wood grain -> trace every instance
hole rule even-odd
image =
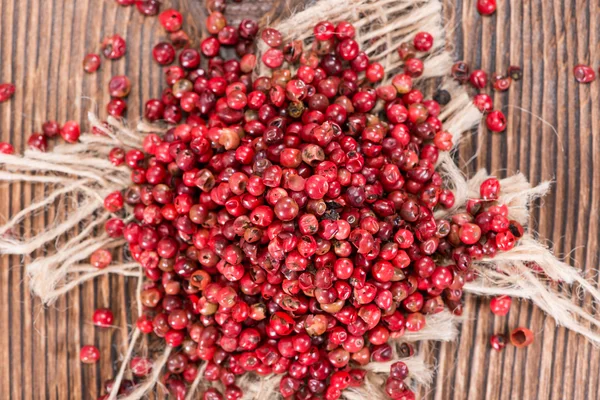
[[[504,71],[511,64],[523,66],[524,78],[504,94],[494,94],[495,106],[505,110],[510,123],[507,133],[495,135],[483,131],[466,139],[459,155],[465,172],[486,168],[501,176],[521,171],[534,183],[549,179],[556,181],[552,191],[532,213],[532,223],[558,254],[566,255],[593,280],[599,259],[600,161],[600,82],[582,86],[572,79],[572,66],[580,62],[600,66],[600,2],[596,0],[561,0],[501,1],[496,16],[482,19],[475,10],[475,0],[446,0],[445,12],[457,57],[488,71]],[[150,59],[151,48],[163,35],[156,18],[143,18],[133,9],[118,8],[112,0],[0,0],[0,82],[15,82],[18,91],[12,101],[0,105],[0,137],[21,149],[30,133],[39,129],[45,119],[82,120],[87,109],[101,107],[107,102],[104,84],[114,74],[126,74],[134,79],[129,102],[130,115],[139,115],[144,100],[159,95],[161,87],[161,71]],[[0,398],[21,399],[85,399],[98,397],[103,379],[113,375],[130,316],[128,296],[134,284],[118,277],[103,278],[79,288],[46,309],[28,291],[20,257],[0,257],[0,383]],[[514,304],[508,318],[495,318],[488,310],[487,301],[469,298],[465,310],[466,319],[458,342],[425,349],[438,367],[433,387],[420,393],[426,399],[599,399],[600,352],[580,337],[555,326],[554,322],[526,302]],[[118,32],[128,39],[128,57],[116,62],[105,62],[97,74],[83,76],[80,63],[86,52],[97,51],[102,37]],[[488,348],[489,334],[505,332],[518,325],[529,326],[536,332],[536,342],[526,350],[507,349],[500,354]],[[45,193],[41,188],[29,185],[0,186],[0,215],[9,216]],[[259,19],[273,8],[273,0],[246,1],[229,5],[228,15],[234,20],[249,16]],[[183,11],[189,24],[199,33],[204,16],[202,0],[164,0],[167,4]],[[100,331],[89,322],[94,308],[111,306],[116,315],[118,328]],[[22,231],[29,235],[66,212],[70,206],[66,203],[26,222]],[[80,346],[91,342],[106,350],[98,366],[82,366],[77,359]],[[580,300],[591,309],[590,298]],[[479,148],[479,156],[467,163]],[[573,301],[580,301],[574,292]]]

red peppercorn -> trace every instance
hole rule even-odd
[[[494,90],[502,92],[508,90],[512,82],[512,79],[508,76],[504,76],[500,74],[497,73],[493,75],[492,84]]]
[[[459,61],[452,66],[451,73],[452,77],[461,84],[462,84],[466,83],[469,78],[469,67],[465,62],[461,61]]]
[[[485,71],[481,70],[474,70],[471,74],[469,78],[470,83],[476,88],[481,89],[485,88],[487,85],[487,74]]]
[[[37,133],[33,133],[29,138],[27,142],[28,146],[30,149],[39,151],[44,152],[47,150],[47,141],[46,137],[42,134]]]
[[[168,9],[160,13],[159,18],[159,22],[167,32],[175,32],[181,29],[183,22],[183,18],[181,14],[177,11],[172,9]]]
[[[225,45],[234,45],[238,42],[239,38],[238,37],[237,30],[234,28],[230,26],[226,26],[218,33],[217,40],[218,38],[220,44]]]
[[[211,37],[204,39],[201,43],[200,49],[201,49],[203,55],[210,58],[217,56],[219,53],[221,44],[220,43],[217,38],[212,37]]]
[[[126,52],[126,42],[120,35],[116,34],[115,35],[108,37],[104,39],[101,45],[101,49],[102,53],[105,57],[109,59],[114,60],[118,59],[124,56]]]
[[[289,197],[283,197],[275,203],[274,212],[276,217],[283,221],[290,221],[294,219],[298,215],[299,209],[297,202],[293,198]]]
[[[46,121],[42,126],[42,131],[45,136],[51,138],[56,136],[60,134],[60,128],[59,124],[55,121]]]
[[[498,250],[505,251],[511,250],[515,245],[516,243],[516,239],[514,235],[510,232],[509,231],[505,232],[497,233],[496,238],[496,245],[498,249]]]
[[[416,312],[408,315],[406,321],[405,326],[406,324],[406,329],[412,332],[416,332],[422,329],[425,325],[425,319],[424,315],[418,312]]]
[[[262,40],[270,47],[275,48],[280,47],[283,41],[283,37],[281,33],[277,30],[272,28],[266,28],[262,31],[261,36]]]
[[[98,70],[101,64],[101,59],[99,55],[97,54],[90,53],[85,56],[83,62],[83,68],[86,73],[92,73]]]
[[[119,193],[118,191],[110,194],[104,199],[104,208],[108,211],[113,213],[120,210],[123,206],[123,196],[120,191]]]
[[[124,100],[119,98],[114,98],[116,99],[111,99],[111,101],[107,104],[107,108],[106,109],[108,114],[112,116],[117,118],[122,117],[125,112],[127,109],[127,104]]]
[[[509,66],[507,73],[507,74],[512,80],[516,81],[520,81],[522,78],[522,71],[520,67],[516,66]]]
[[[125,162],[125,151],[119,147],[115,147],[115,148],[111,150],[108,154],[108,158],[111,163],[115,166],[119,166]]]
[[[492,15],[496,10],[496,0],[477,0],[477,9],[480,14],[486,16]]]
[[[243,19],[240,23],[238,29],[239,33],[242,38],[248,39],[252,39],[258,32],[259,27],[258,26],[257,22],[249,19]]]
[[[506,119],[504,115],[501,111],[496,110],[489,113],[486,118],[486,124],[489,130],[493,132],[503,132],[506,128]]]
[[[312,199],[322,199],[325,195],[329,189],[329,185],[326,179],[319,175],[315,175],[308,178],[305,185],[305,190],[308,196]]]
[[[327,21],[323,21],[318,23],[314,28],[313,32],[316,39],[320,41],[326,41],[332,39],[335,33],[335,27],[332,23]]]
[[[184,49],[179,56],[179,62],[182,67],[186,69],[192,69],[196,68],[200,65],[201,59],[200,54],[197,50],[193,49]]]
[[[0,103],[4,102],[10,99],[14,95],[15,91],[15,85],[8,83],[3,83],[1,84],[0,85]]]
[[[143,357],[139,357],[135,356],[130,361],[130,367],[132,372],[134,376],[139,377],[144,377],[148,375],[152,371],[153,363],[149,358]]]
[[[270,320],[270,326],[278,335],[282,336],[286,336],[290,334],[293,329],[293,325],[294,321],[291,316],[285,313],[281,312],[277,312],[273,314]]]
[[[526,328],[522,327],[518,327],[511,331],[510,338],[511,343],[516,347],[520,348],[528,346],[533,343],[534,337],[533,332]]]
[[[67,121],[63,126],[60,131],[61,136],[66,142],[70,143],[74,143],[78,141],[80,135],[80,131],[79,124],[74,121]]]
[[[346,21],[340,21],[337,25],[335,29],[335,35],[338,40],[342,41],[346,39],[351,39],[355,37],[355,27],[350,23]]]
[[[401,60],[406,60],[415,56],[415,52],[416,50],[413,45],[407,42],[403,42],[405,43],[401,43],[397,50],[399,56]]]
[[[160,2],[157,0],[136,0],[135,3],[136,7],[141,14],[147,16],[151,16],[158,15],[160,7]]]
[[[492,111],[493,107],[493,102],[490,96],[486,94],[479,94],[474,97],[474,101],[473,101],[476,107],[483,113]]]
[[[492,313],[499,316],[503,316],[507,315],[510,310],[510,308],[512,301],[511,297],[505,296],[500,296],[498,297],[494,297],[490,302],[490,306]]]
[[[418,77],[422,75],[424,70],[424,66],[423,62],[419,59],[415,58],[410,58],[405,61],[404,69],[405,73],[411,77]]]
[[[95,267],[99,269],[106,268],[112,261],[112,256],[108,250],[104,249],[97,249],[90,257],[90,264]]]
[[[174,47],[170,44],[165,42],[161,42],[156,45],[153,49],[153,57],[156,62],[161,65],[168,65],[172,63],[175,59],[176,54]]]
[[[480,186],[480,195],[482,199],[487,200],[494,200],[498,199],[500,190],[500,185],[499,181],[495,178],[487,178]]]
[[[143,333],[147,334],[152,332],[153,328],[152,323],[152,321],[148,319],[145,315],[141,315],[136,322],[136,325],[139,330]]]
[[[504,349],[506,345],[506,337],[503,335],[492,335],[490,339],[490,344],[493,349],[497,351],[500,351]]]
[[[262,60],[265,65],[270,68],[273,69],[280,67],[283,64],[284,58],[283,54],[281,50],[275,48],[271,48],[264,53],[262,57]]]
[[[209,33],[217,35],[227,24],[227,21],[222,13],[217,11],[213,11],[206,19],[206,27]]]
[[[596,77],[595,71],[591,67],[587,65],[579,64],[574,67],[573,72],[575,78],[577,82],[582,83],[589,83],[594,81]]]
[[[81,347],[80,354],[80,361],[83,363],[88,364],[92,364],[97,363],[100,357],[100,353],[98,349],[94,346],[88,345]]]
[[[117,238],[123,236],[125,225],[123,221],[117,218],[110,218],[105,224],[105,230],[109,237],[113,238]]]
[[[0,153],[11,155],[9,154],[14,154],[15,151],[13,146],[11,144],[4,142],[0,142]]]
[[[390,376],[387,379],[385,385],[385,390],[388,396],[393,399],[414,399],[414,395],[410,398],[409,390],[404,382],[400,379],[394,378]]]
[[[366,73],[366,77],[369,81],[373,83],[381,81],[383,78],[385,73],[384,69],[382,65],[378,63],[373,63],[367,68]]]
[[[114,318],[113,314],[111,310],[106,308],[102,308],[94,311],[93,320],[94,325],[101,327],[109,327],[113,324]]]
[[[428,52],[432,48],[434,40],[432,35],[427,32],[420,32],[415,35],[413,40],[414,48],[418,51],[424,52]]]

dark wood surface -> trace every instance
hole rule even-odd
[[[475,0],[446,0],[445,11],[457,57],[488,71],[503,71],[511,64],[523,66],[524,78],[505,94],[494,95],[495,105],[506,112],[510,126],[505,134],[492,135],[484,131],[465,140],[459,155],[466,172],[485,167],[501,176],[521,171],[534,183],[547,179],[555,179],[552,191],[533,212],[532,223],[559,254],[566,254],[592,278],[599,261],[600,159],[600,82],[580,86],[572,77],[572,66],[580,62],[600,66],[600,2],[596,0],[500,0],[497,16],[481,19],[475,9]],[[151,48],[163,35],[156,18],[143,18],[133,9],[118,8],[112,0],[0,0],[0,82],[12,81],[18,86],[13,101],[0,105],[0,136],[22,150],[28,134],[39,129],[45,119],[83,119],[86,109],[107,103],[104,84],[113,75],[126,73],[132,78],[133,89],[129,99],[130,115],[138,115],[142,100],[158,95],[161,70],[151,61]],[[47,309],[29,294],[20,258],[3,256],[0,265],[0,399],[85,399],[97,397],[102,380],[112,375],[117,354],[126,335],[126,323],[129,313],[126,303],[134,285],[120,277],[103,278],[76,289]],[[460,339],[456,343],[439,345],[429,351],[430,357],[438,366],[433,386],[420,394],[429,399],[599,399],[600,352],[579,336],[561,329],[528,303],[515,302],[507,318],[494,318],[485,300],[467,299]],[[83,76],[80,63],[86,52],[97,51],[103,36],[120,32],[128,40],[128,57],[116,62],[105,62],[97,75]],[[530,326],[536,333],[536,342],[524,351],[510,348],[499,354],[488,349],[489,334],[506,332],[517,325]],[[7,217],[44,194],[42,189],[28,185],[0,185],[0,215]],[[228,15],[235,19],[245,16],[261,17],[272,8],[272,0],[247,1],[229,6]],[[200,28],[204,17],[202,0],[164,0],[166,4],[183,10],[187,23]],[[118,328],[106,331],[95,330],[90,321],[94,308],[110,306],[114,310]],[[82,366],[77,359],[80,346],[91,342],[106,350],[112,345],[112,354],[105,350],[98,366]],[[52,211],[27,221],[23,232],[33,232],[61,213]],[[479,148],[480,154],[471,164],[465,164]]]

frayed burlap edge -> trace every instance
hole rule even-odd
[[[110,273],[138,278],[138,314],[142,311],[139,296],[143,274],[137,263],[125,263],[98,270],[84,262],[94,250],[101,247],[118,248],[123,244],[122,240],[109,238],[101,231],[102,224],[111,216],[102,209],[102,199],[108,193],[126,188],[129,182],[129,174],[125,168],[115,167],[106,160],[111,147],[139,148],[145,132],[157,130],[141,123],[134,132],[120,121],[111,118],[107,127],[91,113],[89,117],[92,126],[103,131],[107,136],[83,135],[78,145],[58,145],[52,154],[26,151],[23,157],[0,154],[0,180],[7,182],[25,182],[45,184],[52,188],[48,195],[20,212],[0,229],[0,253],[26,255],[40,248],[49,248],[60,237],[67,237],[66,242],[49,255],[36,259],[26,267],[32,290],[46,304],[51,304],[61,295],[85,281]],[[452,56],[446,49],[440,2],[436,0],[323,0],[276,25],[287,39],[303,40],[309,46],[313,26],[321,20],[352,21],[357,28],[357,40],[371,58],[385,66],[387,80],[401,69],[402,63],[395,50],[400,43],[411,39],[418,31],[428,31],[434,36],[434,47],[425,60],[425,73],[417,82],[444,78],[452,64]],[[528,235],[511,251],[499,254],[493,259],[474,263],[480,278],[465,287],[468,292],[485,295],[505,294],[530,299],[562,325],[586,336],[595,344],[600,343],[600,337],[587,326],[598,326],[599,321],[558,291],[552,283],[577,284],[599,301],[599,292],[572,267],[559,261],[544,246]],[[462,134],[475,126],[482,117],[464,90],[451,81],[444,81],[440,86],[449,91],[453,100],[443,108],[440,118],[457,145]],[[468,181],[448,153],[442,153],[436,166],[457,197],[453,209],[437,211],[436,217],[449,216],[464,209],[467,199],[478,197],[478,184],[488,177],[484,170]],[[531,200],[544,194],[549,186],[547,182],[533,189],[521,174],[502,180],[502,201],[508,205],[511,217],[526,225]],[[32,238],[16,240],[11,233],[25,219],[53,204],[59,198],[70,198],[77,206],[67,219],[50,224],[45,231]],[[406,335],[394,343],[395,349],[401,342],[454,340],[457,334],[457,318],[445,312],[440,314],[427,316],[427,326],[423,331]],[[374,363],[367,366],[369,373],[364,387],[345,391],[343,396],[349,399],[384,398],[383,385],[390,363]],[[279,377],[260,377],[250,374],[241,378],[240,385],[245,391],[244,398],[265,399],[277,396]],[[156,359],[152,374],[125,399],[140,399],[157,384],[172,348],[168,347]],[[412,386],[431,384],[432,372],[420,355],[404,359],[411,371],[409,381]],[[133,329],[114,387],[119,387],[141,335],[139,330]],[[195,398],[197,388],[203,388],[202,369],[189,391],[188,399]],[[81,224],[85,226],[78,235],[70,237],[71,229]],[[116,399],[115,389],[109,399]],[[533,262],[538,268],[532,269]]]

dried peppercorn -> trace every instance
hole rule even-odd
[[[469,78],[469,67],[465,62],[461,61],[459,61],[452,66],[451,73],[452,77],[461,84],[463,84],[467,82]]]

